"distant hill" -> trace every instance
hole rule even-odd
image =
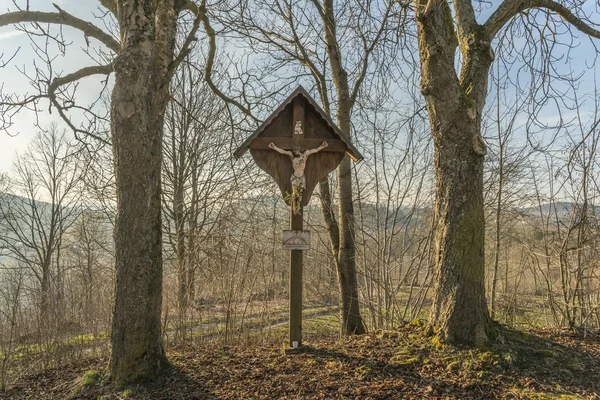
[[[52,204],[47,202],[33,200],[17,195],[1,192],[0,195],[0,247],[4,247],[7,245],[19,245],[19,240],[29,234],[35,238],[35,243],[42,243],[47,240],[48,231],[53,221],[53,217]],[[73,208],[66,207],[61,210],[63,222],[62,224],[63,230],[71,225],[79,213]],[[2,261],[2,256],[6,257],[6,250],[0,250],[0,261]]]
[[[559,218],[559,219],[567,217],[573,213],[576,208],[582,206],[572,202],[556,202],[554,203],[546,203],[539,206],[535,206],[520,208],[519,211],[526,215],[531,216],[539,216],[540,212],[544,215],[552,214],[552,215],[556,214]],[[593,206],[589,208],[589,212],[597,217],[600,217],[600,206]]]

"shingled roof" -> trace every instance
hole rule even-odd
[[[236,150],[233,154],[238,159],[249,149],[251,142],[267,129],[271,124],[287,107],[291,107],[293,101],[297,96],[301,96],[305,98],[307,102],[321,118],[330,131],[332,135],[346,144],[347,148],[346,152],[356,163],[364,158],[351,142],[349,138],[343,133],[331,119],[327,113],[321,108],[302,86],[298,86],[298,88],[268,117]]]

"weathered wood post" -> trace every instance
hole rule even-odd
[[[302,250],[296,249],[290,250],[290,273],[289,296],[289,346],[293,348],[302,346],[302,293],[303,257]],[[305,128],[305,112],[304,101],[298,97],[293,100],[293,127],[294,131],[293,135],[294,147],[301,149],[301,143]],[[295,213],[294,207],[290,207],[290,230],[298,232],[303,230],[303,207],[301,203]]]
[[[289,343],[290,347],[298,347],[302,346],[302,286],[303,264],[303,250],[290,250],[290,258],[289,313]],[[295,214],[290,210],[290,229],[293,231],[303,231],[303,208],[301,208],[299,213]]]
[[[309,250],[309,232],[303,230],[303,209],[308,203],[316,184],[338,166],[346,153],[356,162],[361,160],[362,156],[329,117],[300,85],[261,125],[233,154],[238,159],[249,149],[257,165],[275,179],[286,202],[290,207],[290,230],[283,233],[283,248],[290,251],[289,347],[302,347],[302,284],[303,256],[302,251]]]

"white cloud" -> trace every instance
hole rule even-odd
[[[15,30],[11,31],[0,33],[0,41],[3,40],[8,39],[19,36],[24,35],[25,33],[21,31],[20,31]]]

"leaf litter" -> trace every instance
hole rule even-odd
[[[600,336],[555,329],[536,330],[527,332],[501,328],[501,340],[485,348],[473,349],[445,345],[426,333],[421,323],[404,324],[396,330],[379,331],[337,340],[316,340],[307,344],[303,352],[286,355],[282,345],[244,346],[217,346],[213,344],[189,344],[173,347],[167,354],[173,366],[152,382],[121,388],[113,387],[106,378],[107,359],[84,360],[24,377],[0,395],[0,399],[92,399],[96,400],[129,399],[432,399],[600,399]]]

